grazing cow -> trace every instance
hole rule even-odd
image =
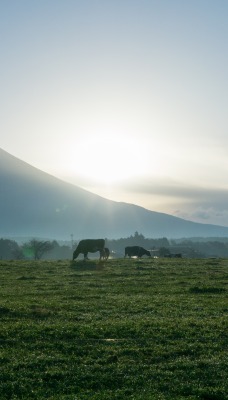
[[[102,257],[105,261],[106,260],[109,258],[110,253],[109,249],[105,247],[103,252]]]
[[[77,247],[73,253],[73,260],[77,258],[79,254],[83,254],[84,256],[84,260],[88,259],[88,252],[93,253],[100,251],[100,261],[104,252],[105,240],[103,239],[86,239],[80,241]]]
[[[182,254],[180,253],[175,253],[173,254],[166,254],[165,257],[172,258],[182,258]]]
[[[131,258],[133,256],[139,257],[140,258],[144,255],[151,256],[150,252],[142,247],[138,246],[127,246],[129,247],[125,247],[125,257],[129,256]]]

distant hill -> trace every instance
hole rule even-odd
[[[28,164],[0,149],[0,237],[42,237],[60,240],[67,240],[72,233],[75,239],[86,238],[105,237],[110,239],[130,236],[136,231],[150,238],[156,238],[165,237],[169,238],[192,237],[228,237],[228,227],[190,222],[167,214],[151,211],[135,205],[105,199],[81,188],[58,179]]]

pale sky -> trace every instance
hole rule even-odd
[[[154,211],[164,212],[194,221],[228,226],[228,75],[228,0],[23,0],[0,0],[0,49],[1,53],[0,74],[1,89],[0,106],[1,134],[0,147],[15,156],[44,171],[110,199],[137,204]]]

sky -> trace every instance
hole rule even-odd
[[[0,5],[0,50],[1,54],[0,73],[1,92],[0,101],[0,147],[11,154],[44,171],[106,198],[140,205],[150,210],[163,212],[193,221],[228,226],[228,114],[227,110],[228,102],[228,0],[55,0],[1,0]]]

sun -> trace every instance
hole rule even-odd
[[[72,163],[71,168],[75,169],[77,173],[98,183],[109,184],[120,182],[141,174],[146,170],[146,161],[145,150],[143,153],[141,150],[138,142],[129,137],[113,137],[101,136],[94,138],[86,139],[77,146],[77,154],[74,153],[74,159],[70,162]]]

